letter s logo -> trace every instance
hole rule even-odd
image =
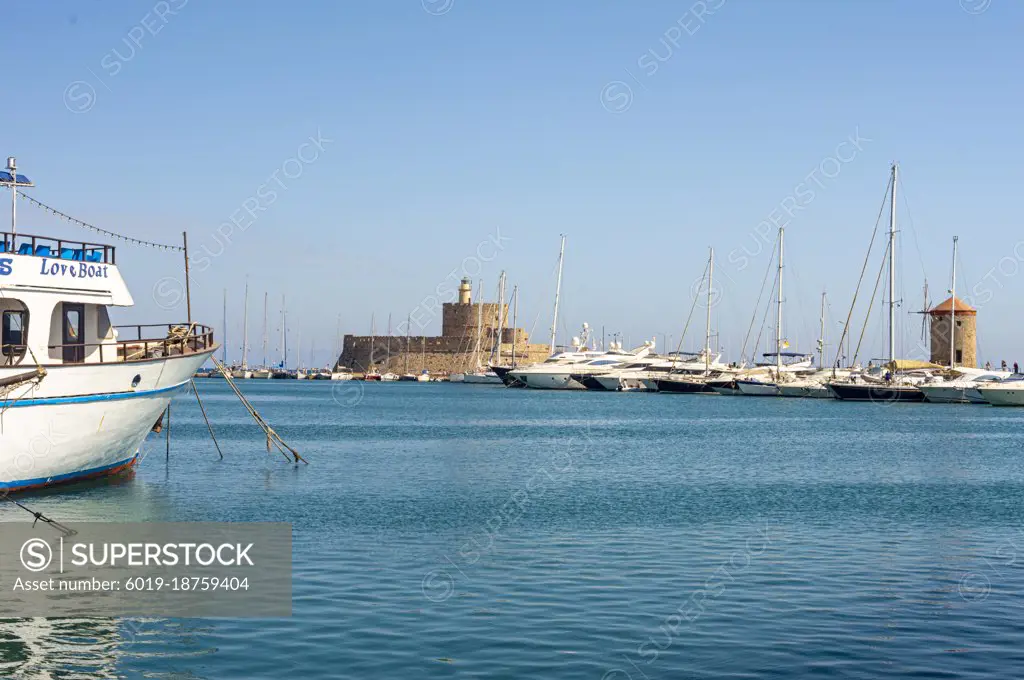
[[[13,260],[9,258],[0,258],[0,276],[4,276],[8,275],[12,273],[12,269],[11,265]]]

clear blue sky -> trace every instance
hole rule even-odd
[[[893,159],[900,161],[907,203],[899,201],[902,353],[914,352],[925,275],[936,299],[949,287],[951,236],[960,235],[959,291],[977,291],[982,359],[1022,361],[1019,314],[1024,284],[1018,196],[1024,183],[1020,84],[1024,6],[1010,0],[832,1],[704,0],[710,14],[690,2],[471,2],[467,0],[391,0],[384,2],[53,1],[9,3],[3,10],[4,53],[17,64],[3,70],[0,153],[17,155],[22,170],[38,182],[34,196],[86,221],[144,238],[173,242],[188,228],[195,259],[222,249],[215,231],[233,215],[245,228],[196,277],[194,317],[220,327],[222,289],[229,288],[229,347],[237,356],[244,280],[251,284],[251,346],[259,348],[263,291],[271,297],[271,355],[276,355],[279,297],[287,295],[290,327],[318,345],[317,363],[326,361],[340,313],[345,332],[368,333],[372,311],[382,332],[390,312],[397,324],[500,228],[503,250],[483,249],[482,276],[491,295],[501,268],[521,287],[520,323],[546,341],[559,232],[568,234],[561,340],[586,321],[632,340],[665,334],[677,340],[710,245],[716,248],[721,295],[713,317],[728,359],[737,358],[768,259],[763,251],[741,269],[744,253],[768,249],[754,234],[771,215],[787,224],[786,334],[794,348],[813,349],[821,289],[829,290],[832,338],[850,300]],[[118,315],[124,321],[172,320],[185,314],[163,287],[154,300],[152,287],[162,277],[181,276],[175,255],[124,247],[118,255],[138,305]],[[80,228],[61,225],[21,203],[22,230],[82,235]],[[790,217],[778,208],[802,183],[815,191]],[[872,323],[864,356],[881,355],[883,332]],[[331,142],[300,150],[309,163],[290,161],[317,131]],[[688,346],[699,346],[704,324],[698,309]],[[859,131],[861,150],[846,145],[836,153],[838,145]],[[260,205],[253,222],[243,206]],[[438,314],[426,332],[440,330]]]

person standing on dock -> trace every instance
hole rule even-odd
[[[986,371],[990,371],[991,369],[991,363],[990,361],[986,361],[985,365],[985,369]]]
[[[1007,369],[1007,364],[1005,360],[1002,360],[1001,365],[1001,370],[1005,372]]]
[[[1013,367],[1013,372],[1016,373],[1014,374],[1019,373],[1019,367],[1017,362],[1014,362]]]

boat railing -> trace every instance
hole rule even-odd
[[[58,350],[62,355],[65,363],[83,363],[86,355],[94,348],[98,348],[98,362],[103,363],[128,362],[198,353],[215,347],[213,329],[204,325],[183,323],[177,324],[141,324],[114,326],[118,333],[118,338],[115,342],[83,344],[63,344],[49,345],[49,350]],[[167,332],[163,337],[157,336],[151,329],[162,328]],[[126,334],[131,336],[134,330],[134,337],[122,337]]]
[[[64,239],[22,233],[0,232],[0,255],[5,253],[52,258],[102,264],[116,265],[115,247],[111,245]]]

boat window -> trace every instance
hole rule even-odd
[[[20,310],[7,310],[2,313],[2,333],[0,333],[0,351],[3,357],[7,357],[7,363],[12,363],[14,359],[24,356],[26,349],[26,338],[27,312]]]

